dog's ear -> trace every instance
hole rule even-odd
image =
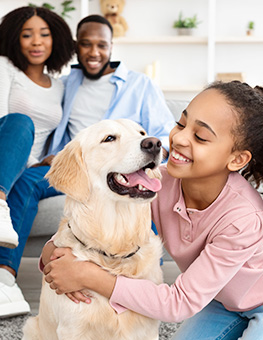
[[[66,147],[55,156],[52,162],[51,167],[45,177],[49,180],[50,185],[59,191],[64,193],[78,201],[83,202],[88,198],[89,188],[89,183],[87,170],[85,164],[83,160],[81,147],[79,141],[74,140],[66,145]]]

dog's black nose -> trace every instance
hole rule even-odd
[[[143,139],[141,142],[141,147],[142,151],[144,151],[151,154],[155,156],[160,152],[162,145],[161,141],[158,139],[154,137],[150,137]]]

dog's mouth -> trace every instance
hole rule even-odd
[[[156,192],[160,190],[162,186],[160,180],[156,178],[151,178],[144,172],[148,169],[153,169],[155,166],[154,162],[151,162],[143,168],[135,172],[127,174],[112,172],[108,174],[107,179],[108,185],[111,190],[116,193],[120,195],[128,195],[133,198],[141,198],[146,199],[151,198],[155,196]]]

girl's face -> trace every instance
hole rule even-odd
[[[52,47],[53,41],[52,37],[51,32],[47,23],[43,19],[38,16],[34,15],[24,23],[20,35],[20,43],[21,51],[28,61],[30,65],[40,65],[44,64],[47,59],[48,59],[52,52]]]
[[[183,112],[179,121],[170,133],[170,154],[167,166],[168,171],[171,176],[178,178],[204,179],[208,178],[217,180],[222,176],[226,177],[229,172],[228,165],[235,157],[235,152],[232,151],[234,144],[234,139],[230,130],[236,125],[236,119],[232,108],[226,101],[225,97],[215,89],[210,89],[201,93],[195,97]]]

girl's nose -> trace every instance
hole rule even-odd
[[[172,136],[172,141],[173,145],[177,145],[188,146],[189,144],[190,138],[188,131],[185,129],[178,131]]]

